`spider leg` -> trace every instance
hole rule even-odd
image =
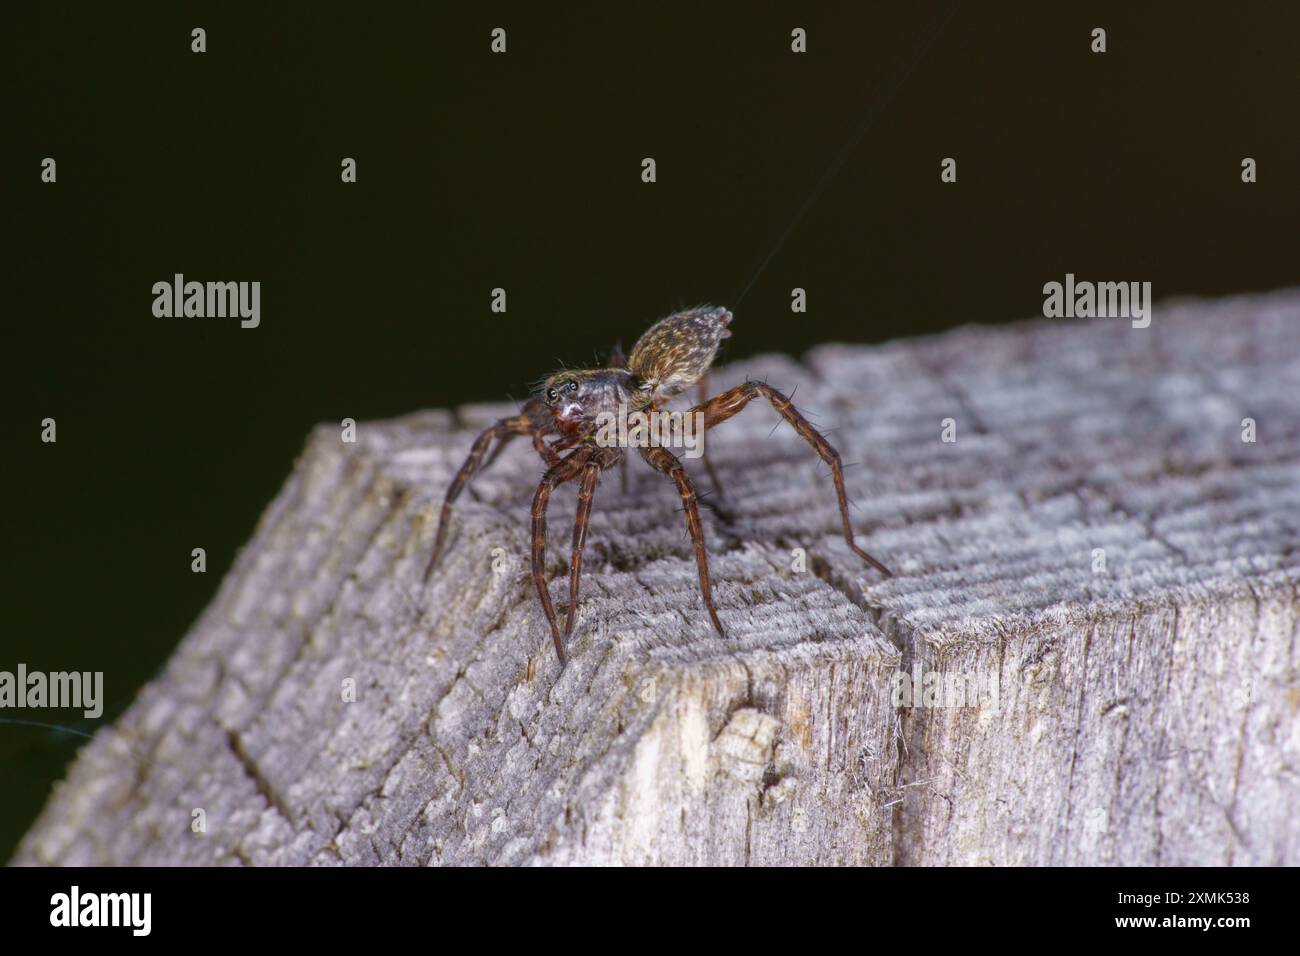
[[[556,442],[549,444],[544,440],[544,432],[540,429],[532,433],[532,440],[535,449],[549,467],[555,466],[561,459],[556,450],[568,447],[562,442]]]
[[[615,459],[626,459],[621,452],[610,450],[595,454],[583,467],[579,489],[572,544],[569,601],[564,637],[570,636],[576,619],[582,560],[586,536],[595,490],[601,472],[614,464]]]
[[[543,440],[543,436],[550,428],[534,433],[533,438],[534,446],[549,466],[553,467],[562,460],[557,452],[571,449],[591,436],[595,430],[595,426],[590,426],[570,435],[559,438],[549,444]]]
[[[760,396],[768,400],[773,407],[813,448],[821,458],[830,466],[836,490],[844,537],[852,551],[887,577],[893,576],[888,568],[856,544],[851,524],[840,456],[830,444],[795,408],[785,395],[765,383],[750,381],[731,389],[692,409],[692,414],[698,411],[704,413],[704,427],[708,429],[740,412],[749,402]]]
[[[489,468],[500,456],[512,439],[518,436],[519,432],[511,431],[502,435],[486,458],[481,467],[485,469]]]
[[[703,456],[703,463],[714,491],[720,499],[724,497],[723,489],[711,461],[706,452]],[[708,373],[706,372],[699,378],[698,389],[699,402],[703,405],[707,401],[708,391]]]
[[[467,458],[449,485],[442,505],[439,524],[430,558],[422,580],[427,583],[442,554],[450,524],[450,518],[456,499],[484,464],[484,459],[494,440],[498,442],[496,452],[488,459],[487,464],[493,462],[507,442],[517,435],[530,434],[534,437],[534,445],[543,456],[541,437],[552,425],[544,415],[545,407],[534,399],[528,403],[520,414],[500,420],[483,431],[476,439]]]
[[[688,530],[693,541],[702,596],[714,627],[721,636],[726,636],[718,617],[713,602],[702,528],[693,483],[679,459],[665,448],[657,446],[640,449],[643,458],[653,467],[673,480],[682,499]]]
[[[565,662],[565,654],[555,612],[550,597],[545,576],[545,549],[546,513],[551,493],[558,486],[577,477],[583,473],[591,453],[590,446],[582,446],[547,471],[538,486],[532,504],[532,577],[550,627],[556,651],[561,663]]]

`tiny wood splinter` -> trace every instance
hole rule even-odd
[[[570,636],[576,616],[582,556],[595,489],[601,473],[625,459],[625,448],[598,444],[595,424],[599,418],[655,410],[664,402],[705,378],[733,317],[726,308],[702,307],[672,314],[656,323],[642,336],[626,359],[618,351],[606,368],[556,372],[545,379],[538,394],[515,416],[501,419],[479,435],[445,495],[434,545],[424,576],[426,584],[444,549],[453,503],[485,461],[495,440],[498,452],[514,436],[527,435],[548,467],[537,489],[532,504],[532,575],[561,663],[565,660],[564,645],[544,575],[546,516],[550,494],[562,483],[579,480],[578,502],[572,545],[569,598],[564,637]],[[846,542],[857,555],[888,577],[890,570],[855,543],[839,454],[782,393],[761,382],[748,381],[694,406],[686,415],[700,414],[705,430],[731,418],[757,397],[766,398],[831,468]],[[683,502],[687,527],[693,542],[703,600],[715,630],[724,635],[713,601],[705,548],[694,485],[679,459],[663,446],[639,448],[645,461],[674,482]]]

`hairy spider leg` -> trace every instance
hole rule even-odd
[[[552,426],[549,416],[543,417],[546,410],[544,404],[534,399],[526,404],[520,414],[500,420],[483,431],[476,439],[467,458],[451,482],[443,501],[439,525],[431,555],[422,580],[427,583],[442,554],[448,531],[454,503],[464,489],[483,465],[485,456],[494,440],[498,440],[497,451],[517,435],[532,435],[535,449],[550,465],[559,459],[541,439]],[[497,458],[494,453],[488,463]]]
[[[601,472],[613,466],[616,461],[625,461],[625,456],[620,449],[601,448],[592,452],[592,457],[583,468],[579,489],[572,542],[569,599],[564,636],[566,640],[571,634],[576,620],[582,560],[595,489],[598,483]]]
[[[714,627],[721,636],[726,636],[718,617],[712,599],[706,552],[694,485],[679,459],[665,448],[657,446],[640,449],[643,458],[653,467],[673,480],[682,499],[688,530],[693,542],[702,596]]]
[[[538,450],[549,466],[553,467],[562,460],[557,452],[568,450],[577,445],[590,435],[585,429],[568,436],[561,437],[548,444],[542,440],[542,431],[534,434],[534,443]]]
[[[722,486],[706,450],[702,457],[707,474],[715,492],[720,498],[724,497]],[[706,371],[701,377],[698,384],[698,401],[702,404],[708,401],[708,372]]]
[[[581,476],[594,451],[594,446],[583,445],[548,470],[537,487],[532,505],[532,558],[531,565],[532,577],[550,627],[554,644],[559,660],[563,664],[566,659],[555,612],[549,594],[545,577],[545,553],[546,513],[551,494],[557,486]]]
[[[566,641],[571,634],[576,618],[582,558],[595,489],[598,482],[601,466],[594,462],[589,462],[583,469],[582,476],[579,488],[572,543],[569,591],[569,601],[564,636]]]
[[[834,448],[795,408],[785,395],[764,383],[751,381],[735,387],[692,409],[691,413],[704,412],[704,428],[709,429],[739,413],[750,401],[761,396],[769,401],[773,407],[813,448],[831,468],[837,495],[844,536],[849,547],[860,557],[887,577],[893,576],[888,568],[856,544],[851,524],[840,456]]]

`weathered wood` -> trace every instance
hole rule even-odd
[[[597,491],[572,660],[561,672],[527,575],[527,511],[540,463],[520,441],[463,497],[445,561],[425,593],[419,584],[441,494],[477,428],[509,409],[497,405],[361,425],[355,445],[322,425],[205,614],[129,712],[86,746],[17,852],[17,863],[993,863],[1300,863],[1300,601],[1300,291],[1214,301],[1163,303],[1147,330],[1113,319],[975,329],[875,348],[824,346],[799,363],[778,356],[735,364],[713,375],[716,390],[754,374],[786,390],[831,433],[847,462],[861,543],[897,572],[884,583],[839,540],[832,487],[810,450],[769,410],[752,408],[708,438],[732,520],[704,513],[725,640],[713,633],[701,604],[679,502],[670,483],[634,462],[630,492],[607,479]],[[971,706],[907,706],[894,698],[899,674],[983,680]],[[572,491],[554,496],[550,550],[556,606],[564,605]],[[205,809],[207,833],[190,832],[193,809]],[[794,570],[793,548],[806,548],[808,572]],[[1241,440],[1246,417],[1257,422],[1258,441]],[[355,678],[357,701],[343,702],[341,683]],[[940,440],[945,418],[955,421],[956,442]]]

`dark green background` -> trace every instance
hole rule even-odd
[[[738,304],[734,297],[908,61],[936,13],[921,4],[787,4],[430,5],[216,4],[48,4],[3,8],[4,340],[7,582],[0,669],[105,670],[109,721],[161,664],[211,596],[316,421],[388,417],[420,408],[520,395],[555,363],[585,361],[677,306],[713,300],[736,308],[729,357],[770,350],[798,352],[824,340],[871,341],[1039,313],[1043,283],[1071,273],[1097,280],[1151,280],[1157,296],[1272,288],[1300,281],[1300,57],[1298,5],[965,3]],[[64,732],[0,725],[0,860],[7,857],[80,742]],[[262,327],[243,331],[234,320],[154,319],[150,286],[178,271],[198,280],[261,280]],[[10,715],[88,727],[74,714],[30,711]],[[808,315],[790,316],[790,287],[809,290]],[[509,53],[489,54],[489,30],[507,28]],[[939,160],[957,157],[959,183],[940,184]],[[58,159],[58,185],[38,182],[42,157]],[[1089,31],[1106,26],[1110,52],[1091,55]],[[342,157],[358,159],[359,184],[339,183]],[[508,314],[488,311],[493,286],[509,290]],[[792,27],[808,29],[810,52],[789,52]],[[1260,183],[1242,185],[1239,162],[1258,159]],[[191,27],[208,29],[208,53],[190,53]],[[39,443],[39,422],[57,418],[58,444]],[[209,573],[190,573],[190,550],[207,548]],[[658,183],[639,182],[643,156],[658,160]]]

